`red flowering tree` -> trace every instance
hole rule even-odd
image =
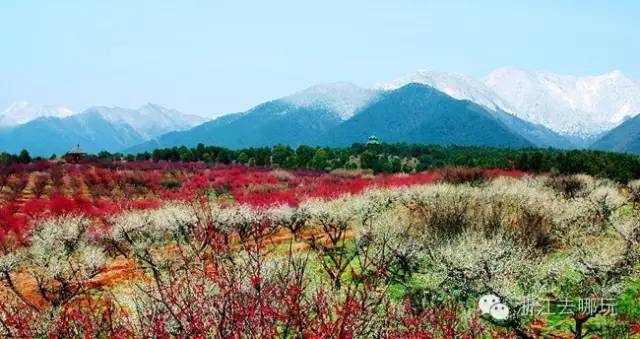
[[[45,192],[45,190],[49,182],[50,176],[48,173],[41,173],[43,174],[38,174],[34,176],[33,183],[31,190],[31,191],[36,198],[38,198],[42,196]]]

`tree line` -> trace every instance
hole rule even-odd
[[[487,168],[512,169],[538,173],[543,172],[552,172],[566,174],[583,173],[624,182],[640,177],[640,157],[630,154],[590,150],[567,150],[528,148],[516,149],[470,146],[449,146],[408,144],[404,143],[376,145],[364,144],[354,144],[348,147],[326,147],[302,145],[294,148],[286,145],[278,145],[271,147],[256,147],[234,150],[221,147],[199,144],[195,147],[182,147],[160,148],[153,151],[134,154],[112,153],[104,151],[94,155],[87,155],[83,161],[101,160],[106,161],[174,161],[190,162],[199,161],[218,164],[242,164],[253,166],[278,167],[288,169],[309,169],[321,171],[330,171],[336,169],[367,169],[377,173],[391,173],[420,171],[451,166]],[[43,158],[31,158],[26,150],[17,155],[4,153],[0,154],[0,163],[28,163]]]

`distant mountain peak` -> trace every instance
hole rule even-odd
[[[155,103],[149,102],[147,102],[139,108],[137,109],[140,110],[152,110],[171,111],[176,111],[174,110]]]
[[[378,95],[378,91],[359,87],[349,82],[336,82],[334,83],[324,84],[313,86],[280,99],[295,106],[304,107],[319,107],[327,109],[337,113],[340,118],[345,120],[351,117],[355,112],[369,103]]]
[[[514,108],[514,113],[524,119],[541,124],[561,134],[586,138],[591,138],[616,126],[629,117],[635,116],[640,110],[640,84],[628,78],[618,69],[603,74],[586,76],[561,75],[544,71],[530,71],[509,67],[504,67],[495,70],[484,77],[483,81],[485,85],[493,90]]]
[[[47,105],[40,105],[31,103],[27,101],[15,101],[9,105],[6,109],[0,112],[0,126],[14,126],[26,123],[32,120],[42,117],[66,117],[72,115],[73,113],[70,109],[63,107],[59,107]]]
[[[615,79],[623,78],[627,78],[627,76],[620,70],[617,69],[613,70],[602,75],[605,76]]]
[[[157,104],[148,103],[137,109],[131,109],[114,106],[95,106],[87,109],[82,114],[98,113],[109,122],[117,124],[125,124],[130,126],[138,133],[147,139],[154,138],[168,132],[187,129],[206,121],[206,119],[198,116],[184,114],[176,110],[163,107]]]
[[[376,87],[385,90],[394,90],[404,86],[410,83],[417,83],[427,85],[436,89],[456,99],[463,100],[469,100],[492,110],[503,110],[510,113],[512,110],[510,106],[490,89],[481,82],[466,76],[460,73],[441,72],[424,69],[418,69],[416,72],[408,74],[390,82],[376,84]]]

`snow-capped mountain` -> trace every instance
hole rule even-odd
[[[396,80],[390,82],[378,84],[376,87],[385,90],[394,90],[411,83],[417,83],[427,85],[437,89],[456,99],[465,100],[469,100],[493,110],[502,110],[506,112],[512,113],[513,109],[499,96],[492,90],[479,81],[458,73],[439,72],[421,69],[411,74],[406,75]]]
[[[25,101],[18,101],[13,103],[0,113],[0,126],[8,127],[23,124],[41,117],[66,117],[74,114],[71,110],[63,107],[59,107],[42,105],[38,105]]]
[[[188,129],[208,120],[200,116],[184,114],[176,110],[168,109],[158,105],[149,103],[137,109],[132,109],[117,107],[98,106],[87,109],[81,114],[92,113],[98,113],[108,121],[117,124],[126,124],[130,126],[147,140],[168,132]]]
[[[510,105],[491,89],[478,80],[471,78],[459,73],[453,73],[419,70],[414,73],[406,75],[396,80],[386,83],[380,83],[376,87],[386,91],[391,91],[413,83],[423,84],[434,88],[441,92],[446,94],[455,99],[462,100],[467,100],[486,108],[487,112],[500,122],[519,134],[533,144],[543,147],[568,148],[576,147],[574,143],[566,138],[561,136],[540,124],[519,118]]]
[[[343,120],[350,118],[355,112],[375,99],[380,91],[369,89],[361,88],[351,83],[345,82],[336,82],[336,83],[317,85],[306,89],[281,99],[283,101],[298,107],[327,109],[336,113]]]
[[[200,143],[235,148],[266,146],[285,144],[295,147],[303,144],[341,146],[366,141],[369,136],[376,135],[386,142],[396,142],[517,147],[529,147],[533,146],[565,148],[572,146],[569,141],[540,125],[530,123],[503,111],[495,97],[493,101],[484,101],[489,108],[469,100],[459,100],[427,84],[419,84],[407,79],[407,84],[394,90],[392,84],[377,90],[362,89],[350,84],[341,83],[315,86],[289,96],[260,104],[245,112],[227,115],[185,131],[169,133],[126,150],[132,152],[150,151],[155,148],[185,145],[194,146]],[[490,90],[486,90],[481,83],[457,76],[448,82],[448,89],[466,89],[455,93],[473,94],[489,100]],[[454,86],[456,80],[467,87]]]
[[[513,108],[513,113],[526,120],[544,125],[561,134],[589,139],[613,128],[628,118],[640,113],[640,83],[625,77],[621,71],[614,71],[600,75],[583,77],[559,75],[547,72],[533,72],[510,68],[500,68],[488,74],[483,80],[484,84],[493,90]]]
[[[115,152],[157,137],[168,132],[184,130],[191,128],[207,120],[203,117],[185,114],[153,104],[147,104],[137,109],[129,109],[117,107],[93,107],[76,114],[60,109],[56,110],[46,109],[19,110],[15,107],[30,107],[27,105],[15,106],[0,117],[12,117],[11,124],[0,128],[0,151],[18,152],[22,149],[27,149],[35,155],[48,156],[53,153],[60,154],[79,144],[87,151],[94,153],[104,150]],[[30,114],[15,114],[23,111]]]
[[[620,124],[628,118],[640,113],[640,83],[625,77],[621,71],[614,71],[600,75],[579,77],[559,75],[547,72],[530,72],[512,68],[500,68],[490,73],[480,81],[461,74],[421,70],[387,83],[382,83],[376,86],[384,90],[393,90],[410,83],[417,83],[429,85],[457,99],[469,100],[495,111],[503,111],[535,124],[541,125],[570,138],[582,146],[586,146],[594,138]]]
[[[64,154],[77,144],[81,145],[83,149],[91,153],[96,153],[103,150],[116,151],[147,140],[128,125],[111,123],[95,111],[63,117],[41,117],[13,127],[0,129],[0,151],[16,153],[26,148],[32,155],[48,157],[52,154]]]

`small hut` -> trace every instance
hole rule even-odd
[[[78,145],[70,150],[67,154],[70,159],[76,161],[86,156],[86,152],[81,148],[79,144]]]

